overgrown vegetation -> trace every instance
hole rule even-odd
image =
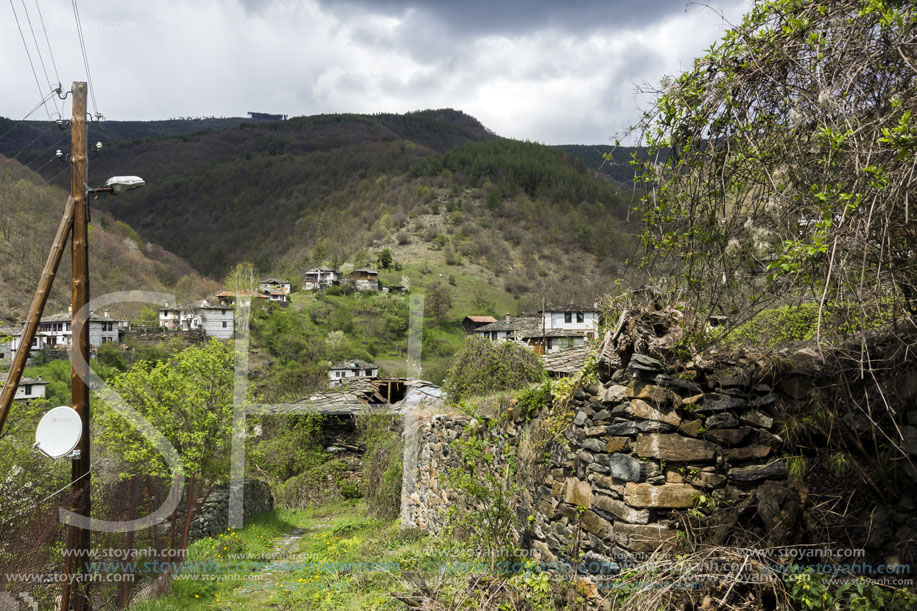
[[[362,468],[363,494],[368,512],[372,515],[388,519],[396,519],[400,510],[404,448],[401,436],[396,427],[397,419],[389,415],[370,414],[358,417],[357,424],[360,440],[365,449],[362,459]]]
[[[671,276],[702,322],[711,313],[744,316],[772,304],[814,299],[817,304],[816,340],[826,340],[837,327],[827,324],[828,303],[849,305],[845,331],[865,334],[867,318],[861,310],[873,308],[886,324],[917,312],[917,270],[912,254],[917,246],[909,209],[917,136],[915,87],[917,68],[913,53],[917,20],[917,8],[895,0],[780,0],[755,4],[745,18],[687,72],[662,84],[657,101],[638,127],[651,151],[648,160],[635,160],[639,180],[646,184],[644,246],[657,271]]]
[[[533,383],[544,380],[545,374],[540,358],[527,347],[514,342],[495,342],[476,337],[468,337],[460,350],[455,354],[446,376],[444,386],[450,402],[458,403],[467,398],[487,395],[498,391],[522,389]]]

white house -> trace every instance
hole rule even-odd
[[[546,330],[555,330],[574,331],[583,333],[586,339],[594,339],[599,325],[599,311],[595,308],[570,304],[546,309],[544,314]]]
[[[599,322],[599,311],[595,308],[573,305],[548,308],[543,313],[539,312],[516,317],[506,316],[505,320],[479,326],[472,331],[477,336],[496,341],[512,340],[522,342],[532,347],[536,353],[555,352],[568,348],[584,345],[586,341],[595,338]]]
[[[159,325],[169,330],[193,331],[199,328],[202,322],[200,313],[196,312],[192,306],[185,305],[181,306],[170,306],[166,303],[165,306],[159,309]]]
[[[199,312],[203,329],[206,337],[214,337],[218,339],[232,339],[234,335],[234,310],[232,306],[220,305],[212,306],[208,305],[204,305],[199,308]]]
[[[304,283],[303,288],[306,290],[316,290],[325,287],[335,286],[340,284],[342,276],[340,272],[336,270],[328,268],[314,268],[307,271],[304,276]]]
[[[72,344],[71,313],[60,313],[41,319],[31,347],[31,351],[47,348],[68,350]],[[106,311],[102,317],[91,315],[89,322],[89,343],[91,348],[97,348],[106,343],[120,343],[129,326],[128,322],[110,318]],[[23,329],[19,329],[16,333],[12,335],[9,344],[9,358],[13,358],[21,343]]]
[[[22,341],[22,336],[24,328],[20,327],[20,329],[4,331],[4,339],[2,344],[0,344],[0,360],[12,360],[17,352]],[[32,342],[30,352],[33,353],[44,348],[47,344],[47,335],[37,331]]]
[[[378,368],[376,365],[359,360],[346,360],[333,365],[329,371],[330,386],[337,386],[345,383],[348,378],[369,377],[378,377]]]
[[[46,337],[46,346],[53,348],[69,348],[72,344],[71,313],[58,313],[40,320],[38,332]],[[124,328],[122,324],[127,322],[110,318],[107,311],[100,317],[91,313],[89,323],[89,343],[91,347],[97,348],[105,343],[120,343]]]
[[[44,398],[46,395],[47,382],[43,381],[40,377],[35,378],[21,377],[16,392],[14,396],[14,400],[23,400],[25,401]],[[9,373],[2,373],[0,376],[0,386],[6,385]]]
[[[268,278],[260,281],[259,288],[260,292],[273,292],[282,293],[287,296],[291,291],[291,284],[289,281],[275,278]]]

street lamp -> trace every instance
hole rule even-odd
[[[113,195],[118,195],[124,192],[145,186],[145,182],[142,178],[135,176],[116,176],[108,179],[102,187],[92,189],[88,189],[87,194],[97,195],[101,193],[110,193]]]

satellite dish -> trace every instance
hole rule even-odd
[[[81,439],[82,431],[82,422],[78,413],[69,406],[59,406],[51,410],[43,416],[37,427],[35,436],[36,440],[34,445],[43,453],[52,458],[58,458],[66,455],[73,451]]]

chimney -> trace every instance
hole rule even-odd
[[[508,323],[511,321],[511,315],[508,313],[506,313],[505,316],[505,322]]]
[[[110,318],[110,311],[107,309],[103,311],[103,316],[106,318]]]
[[[68,306],[68,314],[71,314],[72,316],[72,305]]]

